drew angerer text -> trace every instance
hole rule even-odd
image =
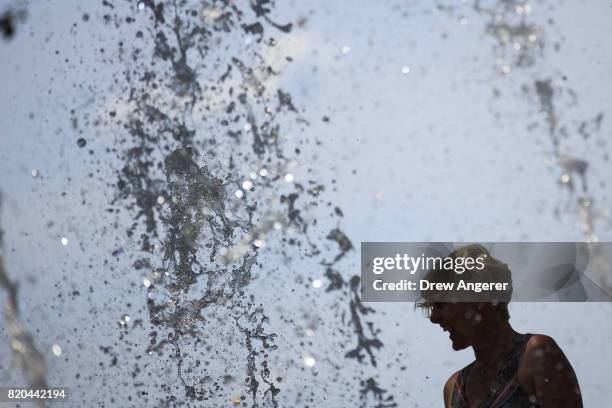
[[[373,288],[377,291],[405,291],[426,290],[449,291],[458,290],[478,292],[477,293],[484,291],[507,291],[509,283],[507,282],[503,283],[473,282],[465,282],[464,280],[460,280],[457,282],[446,282],[442,283],[438,282],[430,282],[425,279],[420,279],[418,286],[416,282],[407,280],[402,280],[395,282],[385,282],[381,279],[373,280]]]

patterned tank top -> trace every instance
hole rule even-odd
[[[479,408],[536,408],[540,407],[534,396],[528,395],[518,382],[518,369],[527,343],[532,334],[523,334],[518,336],[515,344],[512,350],[506,356],[500,369],[498,377],[490,389],[487,397],[479,406]],[[451,408],[468,408],[469,406],[466,396],[466,389],[465,385],[475,362],[473,362],[461,370],[456,381],[451,400]]]

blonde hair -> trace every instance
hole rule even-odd
[[[443,292],[435,289],[421,290],[421,296],[414,306],[429,311],[435,302],[463,301],[475,302],[480,301],[487,301],[498,305],[501,316],[504,320],[509,320],[508,303],[512,296],[512,282],[511,271],[506,264],[492,256],[486,248],[479,244],[472,244],[454,249],[445,259],[450,258],[454,261],[460,258],[482,259],[483,268],[470,268],[458,273],[444,268],[436,267],[430,269],[424,277],[427,281],[435,283],[454,283],[454,288],[459,281],[478,283],[508,283],[505,290],[492,290],[483,295],[471,293],[466,299],[465,292],[449,291]],[[485,296],[486,300],[481,297]]]

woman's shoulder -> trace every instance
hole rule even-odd
[[[453,389],[458,380],[461,370],[460,370],[453,373],[446,382],[445,387],[444,385],[445,394],[447,390],[452,392]]]
[[[520,384],[529,394],[533,394],[535,390],[534,377],[538,377],[555,370],[561,356],[563,356],[563,352],[552,337],[542,334],[527,334],[525,343],[518,370],[518,379]]]
[[[552,337],[541,334],[529,334],[528,339],[525,344],[523,361],[526,363],[537,361],[547,356],[554,355],[560,353],[561,349]]]
[[[530,333],[526,335],[530,336],[529,337],[528,343],[530,343],[532,347],[533,346],[542,345],[551,345],[554,343],[556,344],[553,338],[547,335],[541,334],[532,334]]]
[[[451,403],[453,391],[458,380],[461,372],[460,370],[453,373],[446,382],[444,386],[443,392],[445,407],[451,407]]]
[[[582,407],[580,388],[573,368],[562,350],[552,337],[540,334],[535,334],[530,336],[526,344],[519,372],[519,380],[522,386],[529,395],[536,395],[543,406],[567,407]]]
[[[559,355],[562,351],[553,338],[549,336],[541,334],[524,334],[524,345],[520,362],[520,367],[519,371],[533,372],[533,370],[541,365],[545,358],[552,356]]]
[[[455,397],[461,399],[465,398],[462,394],[464,390],[463,389],[463,382],[470,370],[474,363],[473,362],[464,367],[464,368],[453,373],[446,382],[444,388],[444,400],[447,408],[452,406],[453,395],[456,389],[458,395]]]

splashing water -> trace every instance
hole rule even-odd
[[[20,317],[18,293],[18,287],[9,277],[4,265],[3,254],[0,254],[0,286],[6,293],[6,298],[4,302],[3,313],[5,330],[8,336],[9,344],[18,365],[23,372],[27,380],[28,387],[35,389],[45,389],[47,386],[46,374],[47,376],[47,365],[45,357],[39,350],[35,344],[34,339],[22,321]],[[0,249],[3,249],[3,232],[0,223]],[[42,402],[38,401],[37,406],[44,406]]]
[[[608,209],[595,207],[595,198],[589,190],[589,184],[595,184],[588,177],[589,161],[583,158],[579,158],[567,153],[563,141],[579,135],[586,141],[599,131],[604,117],[603,113],[597,113],[593,119],[581,120],[576,130],[569,130],[570,124],[565,124],[558,109],[563,102],[562,98],[569,98],[568,106],[576,106],[577,94],[571,89],[550,77],[560,77],[565,81],[567,77],[557,73],[548,78],[536,79],[534,83],[523,87],[529,95],[532,89],[537,97],[539,109],[547,124],[549,137],[552,145],[552,158],[548,161],[554,169],[559,184],[571,192],[574,203],[567,207],[577,215],[581,232],[587,241],[596,243],[599,239],[596,230],[596,220],[603,227],[611,225]],[[520,0],[500,0],[489,6],[484,6],[482,0],[476,0],[473,5],[476,12],[487,16],[490,20],[486,28],[486,33],[493,36],[498,42],[495,52],[497,64],[503,64],[509,60],[508,54],[512,53],[511,48],[516,51],[513,66],[527,68],[534,64],[538,55],[543,56],[545,45],[545,33],[543,28],[529,22],[529,17],[532,11],[530,5]],[[604,287],[610,287],[605,273],[601,272],[601,282]],[[576,177],[580,180],[581,188],[577,192],[575,186]],[[560,44],[556,44],[555,49],[558,50]]]
[[[289,34],[293,24],[277,24],[271,16],[273,2],[260,0],[249,3],[258,21],[249,24],[246,12],[233,2],[199,4],[199,11],[193,11],[189,2],[139,2],[136,8],[150,20],[148,31],[154,44],[148,56],[144,46],[134,44],[130,66],[122,81],[128,98],[119,97],[107,110],[124,146],[115,202],[122,203],[137,218],[126,234],[137,242],[143,255],[133,262],[136,269],[144,269],[143,283],[151,328],[147,355],[157,355],[167,365],[175,365],[180,387],[164,386],[168,401],[230,400],[250,407],[279,406],[280,378],[274,378],[270,355],[276,348],[277,334],[266,332],[269,318],[253,296],[245,297],[261,252],[272,233],[296,231],[298,235],[286,241],[291,247],[302,248],[301,239],[305,240],[309,258],[323,255],[309,229],[308,207],[300,208],[299,199],[303,192],[318,198],[324,187],[310,180],[318,188],[305,190],[296,174],[297,159],[285,154],[282,144],[285,128],[307,125],[288,92],[266,82],[277,74],[264,58],[265,47],[275,42],[259,42],[269,29]],[[349,288],[348,307],[358,346],[345,354],[362,364],[364,352],[372,366],[377,366],[374,351],[382,347],[377,330],[363,318],[374,310],[361,304],[358,277],[353,277],[348,285],[336,267],[353,246],[347,236],[335,227],[326,238],[337,243],[340,251],[331,262],[321,261],[331,282],[326,292],[342,295]],[[241,40],[245,33],[259,35],[257,48]],[[229,343],[211,352],[212,337]],[[231,370],[226,365],[237,354],[242,357]],[[223,380],[243,377],[242,370],[247,374],[243,384]],[[130,321],[122,316],[120,326],[127,330]],[[311,355],[303,364],[313,367],[316,360]],[[222,383],[233,390],[233,396],[226,395]],[[242,344],[243,350],[237,353],[233,343]],[[140,30],[136,37],[146,38]]]

